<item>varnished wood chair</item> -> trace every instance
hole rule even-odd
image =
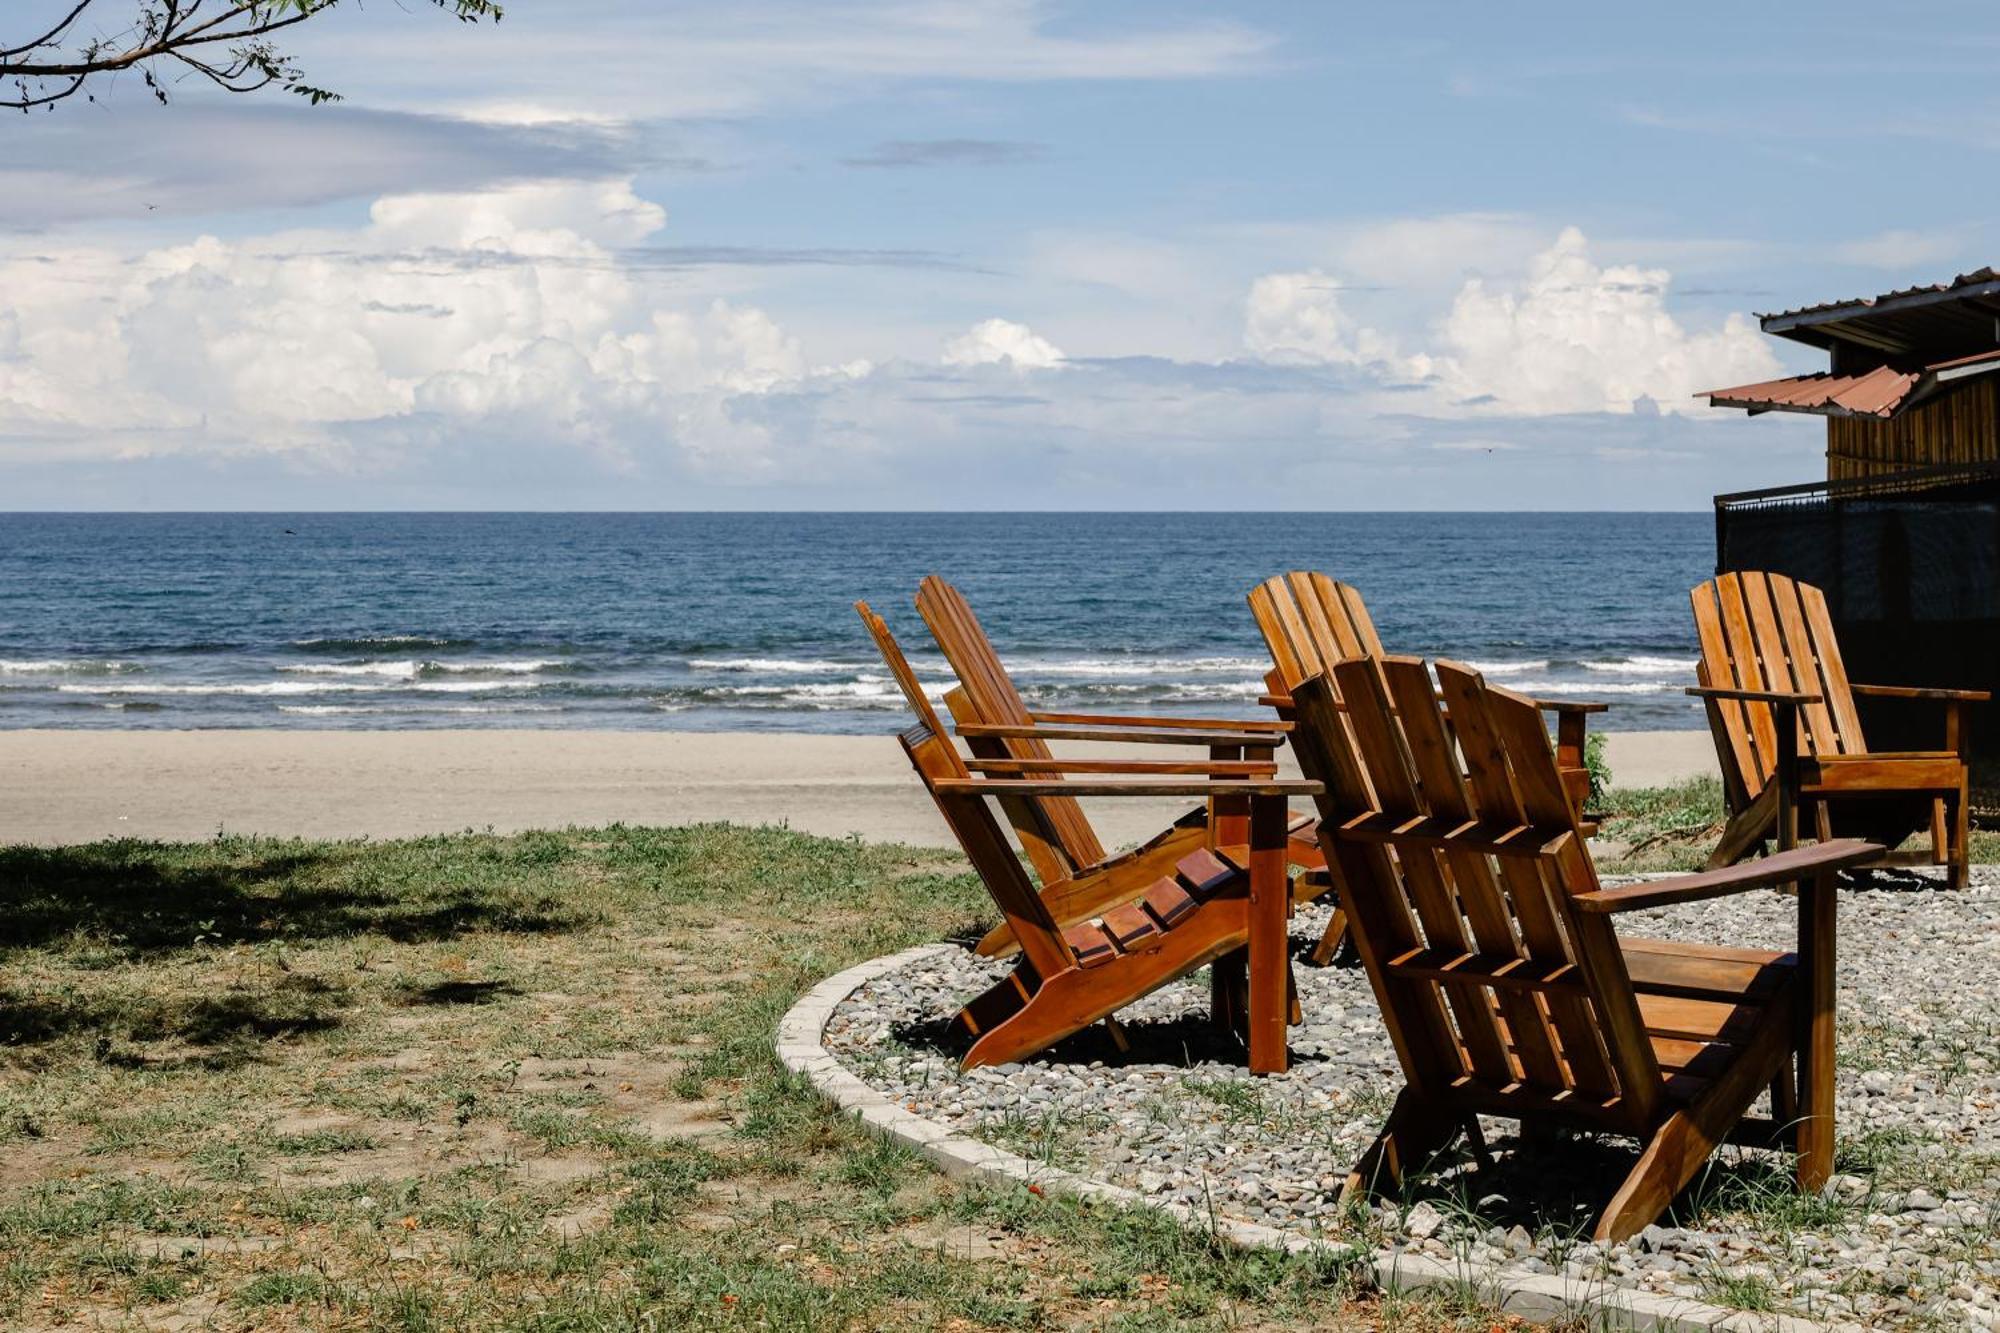
[[[914,603],[960,683],[943,697],[958,734],[990,773],[1008,773],[1060,784],[1064,774],[1115,771],[1116,760],[1053,764],[1049,742],[1137,743],[1206,750],[1206,758],[1181,761],[1176,773],[1217,777],[1274,776],[1275,752],[1290,724],[1275,721],[1145,717],[1029,710],[963,594],[935,574],[922,580]],[[1238,860],[1249,836],[1245,806],[1231,793],[1178,819],[1173,825],[1129,853],[1109,855],[1074,794],[1055,785],[1050,794],[1003,797],[1001,807],[1042,883],[1042,900],[1060,925],[1089,919],[1171,870],[1188,853],[1208,847]],[[1324,864],[1309,832],[1310,816],[1294,818],[1293,862],[1313,868]],[[1004,921],[977,946],[984,956],[1003,956],[1014,947],[1011,929]]]
[[[1304,773],[1324,782],[1319,819],[1344,909],[1406,1080],[1381,1135],[1355,1166],[1347,1188],[1365,1193],[1421,1168],[1462,1131],[1478,1139],[1477,1115],[1515,1117],[1529,1139],[1556,1125],[1631,1135],[1643,1144],[1637,1161],[1596,1222],[1596,1240],[1623,1240],[1653,1221],[1728,1136],[1792,1142],[1801,1189],[1816,1189],[1830,1174],[1833,1134],[1834,871],[1872,859],[1880,849],[1857,840],[1828,841],[1745,866],[1616,888],[1601,888],[1535,703],[1487,684],[1470,668],[1440,661],[1436,681],[1419,658],[1348,659],[1294,688],[1295,745]],[[1798,880],[1800,941],[1796,954],[1618,936],[1616,915]],[[1772,1122],[1750,1123],[1745,1110],[1768,1087],[1775,1101]]]
[[[1018,761],[966,759],[955,749],[887,625],[863,602],[856,607],[918,721],[900,737],[905,752],[992,898],[1020,952],[1011,974],[963,1007],[955,1020],[973,1042],[963,1061],[964,1068],[1022,1060],[1204,965],[1214,963],[1212,1012],[1219,1022],[1244,1029],[1252,1072],[1281,1072],[1286,1066],[1285,1027],[1297,1019],[1287,948],[1290,896],[1284,856],[1286,796],[1317,794],[1317,783],[1243,776],[1216,779],[1188,776],[1174,763],[1036,760],[1033,777],[1014,777]],[[1051,796],[1225,796],[1248,803],[1250,830],[1241,866],[1199,846],[1188,848],[1164,871],[1126,885],[1124,896],[1083,921],[1065,923],[1052,912],[1006,841],[986,801]],[[973,777],[974,768],[1011,776]]]
[[[1334,663],[1351,658],[1378,660],[1387,655],[1359,591],[1320,572],[1294,571],[1268,579],[1251,590],[1246,598],[1273,660],[1263,701],[1276,709],[1281,718],[1291,718],[1290,693],[1302,679],[1325,675]],[[1574,808],[1583,815],[1590,795],[1590,777],[1585,758],[1587,716],[1606,710],[1602,703],[1537,700],[1537,707],[1557,717],[1556,750],[1558,767]],[[1311,957],[1321,965],[1332,959],[1346,932],[1345,914],[1336,911]],[[1595,833],[1596,825],[1585,816],[1585,833]]]
[[[1799,818],[1808,814],[1819,839],[1847,832],[1893,848],[1914,832],[1929,828],[1929,852],[1888,852],[1883,862],[1948,864],[1950,885],[1963,888],[1969,876],[1968,779],[1971,735],[1964,713],[1970,704],[1991,699],[1987,691],[1862,685],[1849,682],[1822,590],[1777,573],[1727,573],[1690,591],[1701,653],[1694,694],[1705,702],[1731,817],[1708,863],[1713,868],[1752,856],[1769,837],[1782,849],[1795,844]],[[1935,751],[1883,752],[1869,750],[1855,704],[1855,696],[1936,701],[1944,707],[1944,748]]]

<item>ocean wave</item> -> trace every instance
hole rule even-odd
[[[1679,693],[1687,682],[1660,680],[1647,681],[1545,681],[1517,683],[1510,687],[1523,694],[1542,697],[1583,696],[1587,697],[1610,694],[1651,695]]]
[[[572,664],[563,659],[531,659],[461,662],[440,662],[428,660],[403,659],[340,663],[283,664],[277,670],[289,674],[343,677],[377,676],[391,679],[410,680],[439,675],[445,676],[491,674],[516,675],[534,674],[568,668]]]
[[[563,711],[559,705],[517,704],[471,705],[438,705],[426,707],[383,705],[279,705],[276,711],[283,714],[306,716],[365,715],[460,715],[546,713]]]
[[[692,668],[711,671],[776,674],[781,673],[820,673],[858,670],[860,663],[806,658],[799,659],[787,658],[738,657],[734,658],[689,658],[686,664]]]
[[[1587,670],[1604,673],[1629,674],[1654,674],[1664,672],[1686,672],[1691,675],[1696,664],[1693,659],[1640,655],[1635,655],[1628,658],[1598,661],[1585,661],[1580,664]]]
[[[70,659],[0,659],[0,675],[50,675],[54,674],[113,675],[136,673],[144,669],[140,664],[112,660]]]
[[[1134,658],[1018,659],[1009,662],[1010,673],[1019,676],[1041,675],[1103,677],[1235,674],[1266,671],[1271,664],[1266,660],[1234,657],[1194,657],[1190,658]]]
[[[306,651],[327,652],[367,652],[393,648],[462,648],[476,646],[476,640],[420,635],[389,634],[346,637],[314,637],[292,640],[289,646]]]
[[[378,687],[360,684],[310,681],[280,681],[276,682],[196,684],[57,685],[58,693],[90,695],[144,695],[193,696],[214,695],[277,696],[343,692],[365,692]]]
[[[1476,660],[1463,663],[1473,670],[1488,676],[1510,676],[1535,671],[1546,671],[1551,664],[1548,659],[1533,660],[1481,662]]]

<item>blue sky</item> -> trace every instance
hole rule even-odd
[[[2000,107],[1987,87],[2000,24],[1977,4],[1791,6],[954,4],[670,4],[513,0],[500,27],[460,27],[424,6],[348,8],[301,29],[293,47],[312,79],[348,95],[335,107],[182,90],[155,107],[134,81],[0,129],[0,506],[43,508],[1698,508],[1715,492],[1815,477],[1821,424],[1696,409],[1691,391],[1815,366],[1813,355],[1762,337],[1749,313],[1940,279],[1990,261]]]

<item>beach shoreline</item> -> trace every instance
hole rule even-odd
[[[516,730],[301,731],[297,730],[126,731],[28,729],[0,732],[0,843],[63,844],[122,837],[175,841],[206,839],[221,833],[322,838],[388,838],[489,829],[500,832],[615,823],[662,825],[715,821],[785,824],[808,833],[943,846],[951,841],[891,735],[755,732]],[[1712,745],[1704,731],[1608,733],[1608,761],[1618,786],[1651,786],[1715,771]],[[1133,842],[1158,830],[1185,801],[1094,801],[1092,813],[1109,842]],[[1151,747],[1099,747],[1091,753],[1138,753]]]

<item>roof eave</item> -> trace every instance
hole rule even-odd
[[[1888,297],[1850,302],[1830,308],[1760,316],[1760,325],[1764,332],[1823,347],[1840,337],[1838,331],[1824,330],[1821,326],[1873,315],[1883,315],[1940,304],[2000,294],[2000,277],[1982,282],[1938,290],[1926,290]]]

